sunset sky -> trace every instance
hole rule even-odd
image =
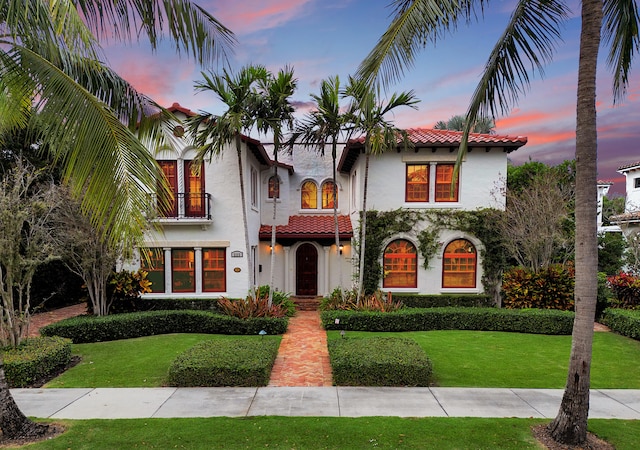
[[[299,88],[293,98],[300,117],[310,109],[310,94],[317,93],[322,79],[338,74],[343,81],[354,72],[388,26],[392,12],[386,0],[198,0],[196,1],[235,33],[238,43],[230,61],[233,72],[247,64],[261,64],[275,72],[286,65],[293,66]],[[465,112],[489,53],[508,20],[515,2],[511,0],[490,2],[490,10],[478,24],[461,25],[455,33],[426,48],[418,56],[415,66],[407,71],[403,80],[393,87],[393,91],[413,90],[421,101],[417,111],[409,108],[399,110],[394,119],[398,127],[432,127],[437,122]],[[506,116],[496,118],[496,133],[527,136],[529,143],[509,156],[515,165],[530,159],[552,164],[573,158],[575,148],[575,114],[579,28],[579,1],[568,0],[572,13],[551,64],[546,67],[544,77],[534,74],[530,88]],[[221,114],[225,107],[210,93],[195,93],[193,83],[201,78],[201,68],[185,57],[178,58],[170,45],[163,46],[154,55],[145,43],[125,46],[104,44],[109,64],[136,88],[164,106],[177,102],[192,110]],[[598,78],[599,178],[616,182],[611,192],[624,193],[623,177],[615,171],[620,166],[640,160],[640,59],[636,56],[627,96],[620,105],[613,106],[610,72],[606,64],[606,52],[601,50]],[[215,71],[221,67],[209,67],[204,69]]]

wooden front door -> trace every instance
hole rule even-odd
[[[299,247],[296,254],[296,295],[307,296],[313,296],[317,295],[317,281],[318,275],[317,271],[318,265],[318,256],[316,248],[311,244],[306,243]]]

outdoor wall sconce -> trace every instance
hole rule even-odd
[[[341,244],[339,247],[339,254],[342,255],[343,253],[344,245]]]

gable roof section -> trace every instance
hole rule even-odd
[[[406,130],[409,139],[416,151],[421,148],[447,148],[451,150],[457,150],[460,144],[462,136],[462,132],[447,130],[443,130],[424,128],[411,128]],[[470,150],[477,148],[485,148],[502,147],[506,153],[514,151],[527,143],[527,137],[521,136],[498,135],[471,133],[469,136],[468,146]],[[365,136],[349,140],[346,145],[342,153],[338,166],[338,170],[343,173],[349,173],[360,153],[364,152],[364,146]],[[399,137],[398,142],[398,150],[399,152],[402,141]]]
[[[261,164],[269,166],[273,165],[273,163],[269,157],[264,147],[259,140],[254,139],[241,133],[241,140],[246,143],[248,148]],[[182,106],[176,102],[166,109],[170,112],[173,113],[179,112],[184,114],[188,117],[195,117],[197,114],[189,109]]]
[[[288,225],[276,225],[276,240],[299,239],[317,240],[320,239],[331,239],[335,237],[335,224],[333,215],[293,215],[289,217]],[[340,239],[349,239],[353,237],[353,228],[349,216],[345,215],[338,216],[339,233]],[[271,225],[261,225],[259,232],[259,240],[271,240]]]
[[[636,162],[621,166],[617,169],[617,172],[622,173],[628,172],[628,171],[636,169],[640,169],[640,161],[639,161],[637,162]]]

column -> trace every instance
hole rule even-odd
[[[329,262],[330,246],[323,246],[324,254],[324,274],[323,287],[322,292],[319,292],[320,295],[326,295],[330,292],[329,287],[330,275],[329,270]]]
[[[194,247],[194,258],[195,268],[194,266],[195,274],[195,293],[203,293],[202,266],[202,248],[198,247]]]
[[[171,261],[171,247],[163,247],[164,255],[164,262],[165,282],[165,286],[164,293],[172,293],[172,274],[171,270],[172,266]]]

